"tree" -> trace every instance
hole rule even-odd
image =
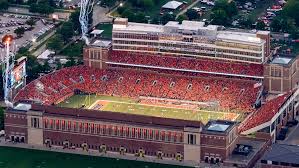
[[[161,20],[162,24],[165,24],[170,21],[175,21],[175,16],[171,14],[168,13],[166,14],[161,17]]]
[[[30,4],[29,11],[30,12],[34,13],[38,13],[46,15],[50,14],[54,12],[54,8],[47,3],[32,3],[34,4]]]
[[[109,8],[114,6],[116,2],[116,0],[101,0],[101,5],[107,5]]]
[[[231,21],[232,17],[238,14],[238,10],[235,2],[234,1],[222,0],[217,0],[215,3],[215,5],[212,10],[212,17],[213,21],[212,22],[213,24],[217,24],[225,26],[230,24],[229,22]]]
[[[265,30],[266,25],[265,24],[263,21],[259,21],[258,23],[257,21],[256,29],[259,30]]]
[[[68,21],[68,22],[63,23],[61,27],[58,31],[58,33],[62,35],[63,40],[66,42],[71,38],[73,37],[74,33],[74,26],[73,22]]]
[[[25,56],[27,57],[26,67],[27,79],[30,81],[34,79],[38,78],[39,74],[41,71],[41,67],[35,56],[29,54]]]
[[[229,24],[229,19],[225,11],[220,9],[219,10],[213,11],[213,13],[211,15],[212,20],[212,24],[218,25],[222,25],[225,26]]]
[[[239,24],[242,26],[244,26],[244,28],[251,29],[254,22],[253,21],[250,17],[246,16],[247,17],[241,17],[239,21]]]
[[[62,35],[57,35],[55,36],[50,39],[49,40],[47,44],[47,48],[56,52],[61,50],[63,47],[63,40],[61,36]]]
[[[191,20],[198,19],[199,18],[199,14],[194,10],[192,9],[188,9],[186,13],[186,14],[190,21]]]
[[[238,9],[236,3],[233,1],[232,1],[228,3],[226,8],[226,12],[229,17],[232,17],[238,14]]]
[[[143,12],[139,12],[135,15],[134,19],[135,17],[135,21],[134,22],[142,23],[146,23],[147,21],[146,17],[145,19],[145,14]]]
[[[70,67],[76,65],[76,63],[73,57],[69,57],[71,58],[66,62],[65,67]]]
[[[118,14],[122,15],[122,14],[126,9],[126,7],[124,6],[120,7],[118,7],[117,10]]]
[[[77,42],[79,43],[75,43],[69,46],[64,50],[62,54],[66,55],[70,57],[80,57],[82,55],[83,51],[83,47],[84,43],[82,42]]]
[[[144,9],[148,9],[154,6],[154,4],[153,0],[143,0],[142,3],[142,5]]]
[[[30,18],[31,19],[28,19],[25,23],[31,27],[33,27],[36,23],[34,19]]]
[[[56,60],[56,69],[58,70],[62,68],[63,67],[59,59],[57,62]]]
[[[9,6],[9,4],[7,0],[0,0],[0,10],[7,10]]]
[[[126,10],[122,13],[122,17],[127,18],[128,18],[129,22],[130,20],[131,22],[136,20],[136,18],[134,17],[136,17],[134,13],[129,9]]]
[[[51,68],[48,62],[47,61],[43,64],[45,65],[42,65],[42,72],[49,73],[51,69]]]
[[[282,13],[283,16],[291,18],[295,20],[297,26],[299,26],[299,1],[297,0],[288,0],[287,4],[284,7]]]
[[[80,11],[81,10],[76,10],[76,11],[71,13],[70,17],[70,21],[73,23],[73,27],[75,31],[81,32],[81,25],[79,21]]]
[[[181,25],[182,21],[187,20],[188,20],[188,17],[185,15],[179,15],[177,19],[177,20]]]
[[[279,32],[280,31],[282,27],[281,23],[281,19],[279,17],[275,17],[271,23],[270,26],[271,30],[275,32]]]
[[[15,29],[14,32],[18,37],[21,37],[25,32],[25,28],[23,27],[19,27]]]

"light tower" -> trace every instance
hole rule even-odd
[[[6,106],[11,107],[14,105],[10,102],[11,96],[10,98],[11,90],[11,86],[10,79],[11,69],[13,68],[14,64],[14,54],[10,52],[10,45],[11,45],[13,40],[13,36],[8,34],[9,35],[5,35],[2,39],[2,43],[5,44],[5,50],[6,50],[5,54],[2,59],[1,57],[2,67],[3,86],[4,94],[4,99]],[[11,64],[10,62],[11,60]]]
[[[87,36],[89,20],[89,15],[92,11],[94,3],[94,0],[81,0],[80,3],[80,13],[79,20],[81,27],[82,36],[81,37],[85,42],[88,46],[89,43],[89,40]]]

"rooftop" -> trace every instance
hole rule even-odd
[[[184,20],[180,25],[179,22],[173,21],[169,21],[165,26],[152,24],[138,23],[128,22],[128,24],[113,24],[113,31],[127,31],[139,33],[171,33],[180,32],[175,30],[191,31],[196,34],[198,35],[205,36],[212,36],[215,38],[222,40],[234,41],[238,41],[246,43],[260,44],[264,42],[265,41],[261,39],[256,36],[256,32],[247,32],[240,30],[234,30],[236,31],[230,30],[220,30],[221,27],[220,27],[216,25],[210,25],[206,26],[204,22],[192,21],[191,21]],[[262,34],[266,34],[268,32],[262,32],[258,31]]]
[[[14,110],[27,111],[31,109],[31,104],[22,103],[18,103],[15,107],[13,107]]]
[[[219,39],[226,40],[231,40],[243,42],[256,43],[261,43],[264,41],[257,37],[256,38],[256,34],[252,33],[239,32],[231,31],[219,31],[217,35],[218,40]]]
[[[163,4],[162,8],[170,9],[174,9],[172,10],[176,9],[183,4],[182,2],[174,1],[171,1],[167,2],[164,6]]]
[[[265,153],[261,160],[271,161],[288,163],[293,164],[299,164],[299,146],[295,145],[281,144],[273,144],[269,150]]]
[[[89,34],[97,34],[95,35],[101,34],[105,31],[103,30],[95,29]]]
[[[276,64],[280,64],[285,65],[289,64],[292,59],[293,58],[287,57],[277,57],[273,59],[271,63]]]
[[[270,64],[274,64],[278,65],[287,66],[291,65],[297,58],[298,55],[292,54],[291,54],[278,53],[274,55],[273,58],[268,60],[269,65]]]
[[[208,122],[203,129],[204,133],[205,132],[220,133],[225,134],[231,130],[235,124],[235,122],[223,120],[212,120]]]
[[[117,24],[113,24],[113,30],[123,30],[137,32],[163,32],[163,26],[161,25],[150,24],[140,23],[128,22],[128,25]]]
[[[107,47],[111,45],[111,41],[105,40],[94,40],[91,44],[91,45],[99,47]]]
[[[234,154],[236,153],[231,154],[227,160],[225,160],[225,162],[230,163],[235,163],[243,165],[248,165],[250,161],[252,161],[257,154],[262,149],[266,142],[264,141],[258,140],[251,138],[246,138],[240,137],[237,143],[237,144],[249,146],[253,147],[252,148],[248,155]]]

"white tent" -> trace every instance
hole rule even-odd
[[[94,29],[90,34],[98,35],[103,34],[101,33],[105,30]]]
[[[41,59],[49,59],[48,56],[52,54],[55,54],[55,52],[48,50],[46,50],[36,58]]]
[[[176,9],[183,4],[182,2],[174,1],[170,1],[168,2],[164,5],[161,7],[165,9],[170,9],[175,10]]]

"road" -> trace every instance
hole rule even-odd
[[[287,138],[283,141],[280,143],[294,145],[299,145],[299,124],[296,126],[295,126],[287,136]]]
[[[96,4],[94,5],[93,14],[93,26],[95,26],[100,23],[105,22],[112,22],[112,18],[108,17],[106,14],[109,10],[108,8],[104,8]]]
[[[33,52],[33,55],[36,56],[40,55],[40,54],[46,50],[46,44],[45,44],[41,46],[37,49],[35,48],[38,46],[48,39],[55,34],[56,30],[54,30],[51,32],[42,39],[37,42],[34,42],[32,46],[30,47],[29,51],[35,50],[35,49],[37,50]]]
[[[187,12],[187,10],[191,8],[197,4],[200,0],[197,0],[195,1],[186,8],[178,13],[176,16],[176,20],[180,14],[181,15]]]

